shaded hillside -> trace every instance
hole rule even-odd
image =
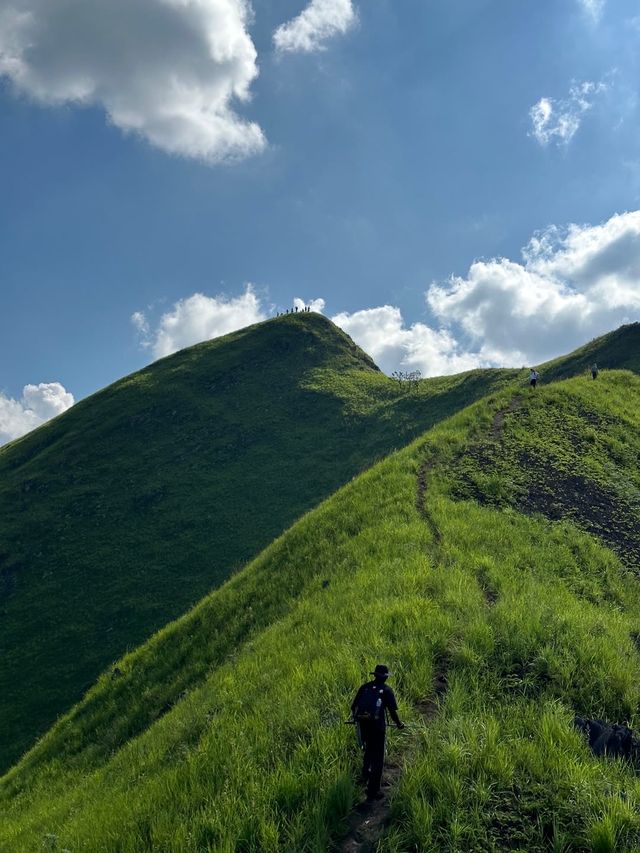
[[[640,323],[632,323],[595,339],[566,356],[555,359],[544,364],[539,368],[542,374],[543,381],[551,381],[588,373],[592,364],[597,363],[600,369],[625,369],[640,373]]]
[[[112,385],[26,437],[0,449],[0,751],[0,769],[13,762],[54,719],[79,699],[105,666],[190,607],[307,511],[359,472],[439,420],[506,379],[506,371],[487,371],[425,382],[412,390],[385,377],[345,334],[319,314],[282,317],[175,354]]]
[[[528,452],[529,433],[558,474],[572,468],[610,494],[634,496],[640,447],[640,378],[610,371],[599,384],[583,378],[525,394],[506,389],[460,413],[355,480],[299,522],[228,583],[119,664],[119,678],[103,677],[84,703],[51,730],[31,754],[0,781],[0,844],[15,853],[41,848],[43,841],[71,850],[132,851],[327,851],[340,841],[357,796],[358,755],[350,728],[342,725],[354,690],[375,662],[383,660],[391,666],[403,716],[415,726],[390,742],[390,757],[399,769],[381,851],[543,851],[632,853],[640,836],[640,783],[634,771],[620,761],[595,758],[570,723],[574,714],[635,723],[640,696],[640,586],[619,557],[586,531],[580,518],[521,513],[516,499],[525,493],[498,453],[481,458],[479,449],[495,444],[513,453]],[[191,672],[188,690],[168,703],[159,719],[141,731],[147,701],[163,693],[166,655],[170,671]],[[572,441],[567,441],[566,419],[570,412]],[[461,473],[459,461],[471,456],[467,471]],[[594,417],[598,419],[598,440],[593,442]]]

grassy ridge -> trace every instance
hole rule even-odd
[[[550,361],[540,366],[543,381],[549,381],[569,378],[581,374],[587,374],[592,364],[597,363],[600,369],[626,369],[640,374],[640,323],[633,323],[621,327],[614,331],[593,340],[568,355]]]
[[[453,494],[470,497],[485,504],[501,507],[511,506],[527,513],[539,513],[550,519],[570,518],[619,554],[621,560],[636,572],[640,566],[640,446],[634,433],[635,399],[632,395],[617,408],[619,418],[613,418],[607,407],[612,385],[606,371],[595,383],[584,383],[577,392],[567,397],[562,384],[549,388],[542,399],[534,405],[531,393],[515,398],[512,410],[498,416],[493,432],[466,449],[464,454],[453,461],[449,476]],[[498,425],[508,417],[509,429],[505,430]]]
[[[37,750],[2,780],[0,844],[15,852],[37,849],[51,833],[63,849],[100,851],[325,851],[352,805],[357,756],[348,728],[341,725],[353,691],[374,661],[385,660],[394,668],[403,714],[419,726],[392,747],[397,756],[412,755],[393,805],[393,820],[382,849],[438,851],[501,850],[630,851],[638,848],[640,782],[622,763],[595,760],[569,724],[573,712],[634,722],[640,698],[640,657],[632,639],[640,628],[640,593],[636,580],[616,555],[571,521],[524,515],[509,501],[499,505],[461,494],[454,464],[488,439],[515,447],[527,417],[550,447],[563,446],[562,419],[548,416],[557,405],[601,414],[602,452],[608,457],[621,432],[628,432],[632,460],[640,454],[640,378],[612,371],[597,384],[578,379],[529,395],[504,391],[445,422],[415,444],[367,472],[297,524],[242,573],[203,602],[195,614],[168,628],[174,663],[194,671],[189,692],[151,727],[105,754],[82,724],[83,711],[50,733]],[[420,709],[437,669],[446,669],[450,685],[437,720],[424,731]],[[94,721],[107,720],[121,681],[104,679],[95,691]],[[220,646],[206,662],[194,652],[198,624],[213,649],[228,630],[237,631],[231,655]],[[582,461],[592,426],[588,417],[574,418],[574,464]],[[135,654],[152,658],[162,652],[162,635]],[[626,459],[618,459],[610,488],[628,473]],[[594,462],[593,475],[606,478],[611,466]],[[138,682],[140,707],[153,683]],[[136,669],[133,657],[121,664],[133,679]],[[427,491],[419,500],[418,482],[425,474]],[[58,748],[76,738],[72,756]],[[266,601],[265,618],[251,615]]]
[[[297,518],[373,462],[406,443],[435,422],[505,381],[508,371],[487,371],[423,383],[411,393],[383,375],[343,332],[318,314],[282,317],[175,354],[107,388],[31,434],[0,449],[0,654],[0,771],[16,760],[51,723],[81,697],[108,664],[181,614],[272,541]],[[165,692],[152,713],[157,713],[185,687]]]

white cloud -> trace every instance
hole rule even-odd
[[[574,83],[569,91],[569,97],[563,100],[557,101],[552,98],[542,98],[528,110],[533,127],[531,135],[544,147],[551,142],[555,142],[559,145],[568,145],[579,130],[583,117],[593,106],[593,101],[596,96],[606,91],[608,87],[606,83],[594,83],[587,81],[583,83]]]
[[[363,350],[369,354],[383,371],[389,374],[398,369],[419,369],[424,376],[434,376],[459,372],[480,366],[482,359],[476,354],[462,351],[452,334],[446,329],[436,330],[422,323],[415,323],[409,326],[405,325],[399,308],[387,305],[379,307],[360,310],[353,313],[341,313],[330,319],[345,331]]]
[[[151,348],[155,358],[161,358],[193,344],[212,339],[266,319],[266,315],[251,285],[247,285],[244,293],[236,297],[229,297],[222,295],[211,297],[198,293],[177,302],[170,311],[162,316],[156,329],[151,332],[147,317],[141,312],[134,313],[130,319],[141,334],[142,345]]]
[[[251,83],[257,75],[256,50],[246,28],[250,11],[247,0],[49,0],[0,0],[0,74],[11,78],[18,90],[47,105],[72,104],[102,106],[111,122],[122,130],[136,133],[167,152],[212,162],[243,157],[260,151],[266,143],[259,125],[245,121],[233,110],[234,102],[247,102]]]
[[[553,99],[542,98],[530,109],[530,116],[533,127],[533,135],[542,146],[546,145],[554,138],[563,143],[568,143],[573,137],[579,128],[581,120],[580,115],[573,112],[559,112],[555,109]]]
[[[444,284],[433,284],[426,293],[429,306],[442,323],[457,330],[458,337],[464,336],[477,351],[480,358],[494,364],[536,363],[571,350],[592,338],[640,316],[640,210],[614,216],[600,226],[572,226],[566,229],[551,228],[535,236],[524,250],[522,264],[504,258],[474,262],[465,278],[453,277]]]
[[[311,52],[323,49],[325,41],[337,35],[344,34],[356,23],[356,13],[351,0],[311,0],[308,6],[296,17],[277,28],[273,35],[275,47],[280,52]]]
[[[148,321],[145,314],[143,312],[137,311],[131,317],[131,321],[141,337],[146,344],[151,333]]]
[[[521,262],[500,258],[474,261],[465,277],[453,276],[445,282],[434,282],[424,295],[435,322],[406,323],[398,306],[385,305],[337,314],[330,318],[367,352],[386,373],[419,369],[424,376],[451,374],[478,367],[535,364],[570,351],[592,339],[625,323],[640,320],[640,210],[615,215],[601,225],[571,225],[563,230],[553,226],[535,235],[523,250]],[[175,304],[152,332],[145,314],[138,312],[131,317],[144,342],[158,358],[182,348],[266,319],[269,315],[250,286],[238,297],[194,295]],[[293,307],[310,306],[313,311],[324,312],[325,302],[320,298],[307,302],[296,296]]]
[[[312,312],[323,313],[326,304],[324,299],[318,298],[312,300],[308,302],[296,296],[293,301],[293,306],[301,310],[308,306]]]
[[[598,22],[601,18],[604,11],[605,4],[605,0],[579,0],[580,4],[591,20]]]
[[[52,383],[41,383],[37,385],[29,384],[24,387],[21,399],[17,400],[0,393],[0,445],[21,436],[71,407],[74,403],[73,395],[69,392],[58,382]]]
[[[580,128],[584,114],[592,108],[594,97],[607,90],[607,84],[601,83],[586,82],[572,85],[567,99],[557,101],[551,98],[541,98],[530,110],[529,114],[532,124],[532,136],[543,146],[547,146],[550,142],[555,142],[560,145],[568,145]]]

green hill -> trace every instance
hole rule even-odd
[[[637,584],[640,494],[640,378],[629,372],[605,371],[596,383],[582,377],[532,391],[513,385],[462,411],[357,478],[295,524],[231,580],[118,664],[117,673],[105,674],[70,715],[58,722],[26,757],[0,781],[0,848],[17,853],[41,848],[107,851],[326,851],[338,844],[357,796],[358,756],[349,727],[342,725],[354,690],[375,662],[383,660],[393,668],[402,715],[415,726],[391,743],[391,758],[400,769],[381,851],[629,851],[638,850],[640,782],[633,769],[619,761],[595,758],[570,724],[574,714],[636,723],[640,696],[640,588]],[[165,675],[189,686],[149,717],[148,708],[162,699]],[[581,494],[599,495],[596,517]]]
[[[483,371],[403,386],[383,375],[343,332],[319,314],[285,316],[182,351],[114,384],[32,433],[0,450],[0,771],[16,760],[53,721],[80,699],[106,666],[192,606],[309,510],[358,473],[448,415],[506,381],[513,371]]]
[[[592,364],[597,363],[600,369],[625,369],[640,373],[640,323],[625,325],[614,331],[593,340],[569,355],[558,358],[541,365],[540,369],[543,380],[548,381],[567,378],[589,372]]]

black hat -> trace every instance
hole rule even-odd
[[[386,677],[392,674],[389,670],[387,666],[382,664],[377,664],[374,671],[369,674],[379,677]]]

